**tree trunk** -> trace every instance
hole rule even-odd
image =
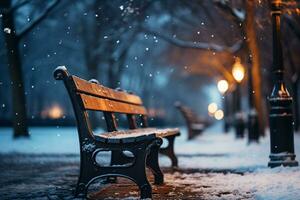
[[[255,17],[255,1],[253,0],[249,0],[247,1],[246,2],[246,12],[247,14],[246,19],[245,30],[247,38],[248,47],[250,52],[252,56],[252,67],[251,71],[253,79],[254,102],[255,107],[258,113],[259,127],[259,131],[260,135],[264,135],[265,133],[265,123],[266,125],[265,116],[265,112],[263,104],[262,92],[261,87],[262,89],[261,80],[261,73],[260,68],[261,64],[260,59],[260,54],[257,42],[255,27],[254,21]]]
[[[298,131],[299,129],[299,105],[298,90],[299,78],[296,79],[298,80],[293,81],[292,86],[293,91],[293,95],[294,111],[294,125],[295,131]]]
[[[22,70],[20,54],[19,49],[19,39],[16,34],[14,20],[12,12],[4,12],[3,15],[2,30],[4,30],[8,61],[8,65],[11,79],[13,112],[13,119],[14,137],[18,137],[22,136],[29,137],[27,121],[26,106],[26,102],[24,88],[24,84],[22,74]],[[0,4],[3,9],[7,11],[11,8],[11,0],[3,0]]]

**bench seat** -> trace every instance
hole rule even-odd
[[[154,184],[159,185],[164,183],[164,177],[159,165],[159,153],[169,157],[173,167],[178,167],[178,160],[174,151],[174,145],[175,137],[179,135],[179,129],[165,129],[149,128],[148,123],[148,113],[140,97],[134,94],[118,89],[107,88],[94,79],[89,81],[85,80],[73,75],[70,75],[65,67],[58,67],[54,72],[54,76],[56,80],[62,80],[67,90],[73,106],[77,122],[77,126],[80,145],[80,172],[75,191],[75,196],[87,196],[88,188],[96,179],[101,178],[113,183],[117,177],[127,178],[136,183],[139,188],[141,199],[152,198],[152,187],[148,180],[146,172],[146,167],[151,169],[154,176]],[[90,111],[102,112],[106,125],[107,133],[95,134],[92,130],[92,126],[89,114]],[[100,157],[102,151],[111,151],[109,166],[103,166],[98,161],[97,156]],[[129,130],[122,130],[118,129],[118,121],[115,114],[119,114],[126,117]],[[134,159],[134,163],[131,156],[125,155],[127,151],[132,153]],[[167,140],[167,145],[162,147],[163,139]]]
[[[180,132],[178,128],[168,128],[164,129],[150,128],[139,128],[141,129],[125,130],[124,130],[109,132],[101,134],[94,134],[96,140],[107,143],[129,143],[143,141],[151,140],[158,137],[162,137],[161,138],[169,136],[176,136],[180,135]]]

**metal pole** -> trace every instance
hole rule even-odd
[[[248,122],[247,126],[248,130],[248,144],[252,143],[253,142],[259,142],[259,130],[258,117],[257,112],[254,106],[253,98],[253,80],[251,70],[252,63],[251,58],[249,58],[248,77],[248,91],[249,105]]]
[[[271,0],[272,17],[273,39],[273,63],[272,67],[274,78],[274,85],[273,90],[269,98],[270,108],[269,118],[270,122],[270,141],[271,149],[270,160],[268,164],[269,167],[286,166],[298,166],[298,163],[295,159],[296,156],[294,152],[294,133],[293,126],[292,103],[292,98],[287,90],[283,79],[284,75],[283,56],[282,51],[280,29],[280,24],[281,8],[282,0]]]
[[[229,124],[228,120],[229,116],[228,101],[228,97],[226,92],[223,96],[223,101],[224,117],[224,132],[227,133],[229,132]]]
[[[243,138],[244,136],[244,131],[245,127],[244,123],[243,114],[241,108],[241,92],[240,83],[237,83],[236,86],[236,105],[235,122],[235,130],[236,138]]]

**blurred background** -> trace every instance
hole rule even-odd
[[[98,79],[101,84],[114,88],[118,87],[140,95],[149,111],[150,118],[154,125],[182,125],[184,120],[174,106],[177,101],[189,107],[197,114],[209,120],[216,120],[208,114],[207,106],[214,101],[227,117],[234,113],[237,98],[234,92],[238,84],[241,89],[240,101],[241,109],[246,116],[253,107],[257,112],[261,130],[267,125],[267,96],[271,93],[272,83],[271,75],[272,57],[272,37],[269,1],[263,0],[244,1],[240,0],[195,0],[191,1],[177,0],[126,0],[105,1],[89,0],[82,1],[76,0],[0,0],[0,21],[1,25],[0,44],[0,126],[12,126],[14,119],[21,127],[23,123],[32,126],[52,126],[75,125],[73,110],[67,93],[62,83],[54,80],[52,73],[57,66],[66,66],[70,73],[88,80],[92,78]],[[282,20],[282,37],[287,86],[294,98],[294,106],[296,129],[299,125],[298,115],[299,109],[298,103],[300,30],[299,1],[285,1]],[[225,79],[228,83],[227,100],[227,110],[224,106],[224,95],[218,90],[217,82]],[[238,82],[232,74],[233,65],[243,66],[244,79]]]

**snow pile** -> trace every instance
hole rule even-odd
[[[288,200],[296,200],[300,195],[300,168],[288,168],[278,167],[280,168],[259,170],[252,173],[245,173],[244,175],[231,173],[224,174],[222,173],[211,173],[205,174],[201,173],[185,174],[178,174],[180,173],[171,174],[166,177],[166,181],[175,186],[178,186],[184,184],[188,186],[195,192],[203,194],[203,199],[215,200],[216,199],[251,199],[274,200],[279,200],[283,199]]]

